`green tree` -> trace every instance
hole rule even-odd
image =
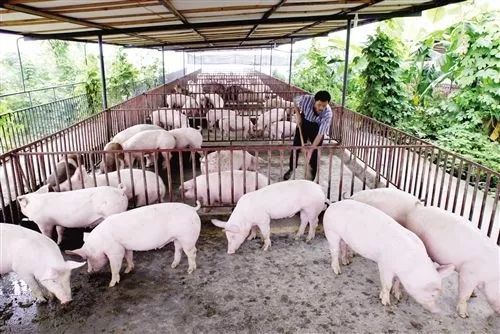
[[[400,120],[409,114],[411,109],[405,91],[401,75],[400,57],[397,51],[398,41],[390,37],[378,28],[375,36],[370,36],[368,42],[362,53],[366,60],[367,64],[361,75],[364,85],[359,111],[365,114],[390,125],[394,125]]]
[[[112,64],[109,83],[110,99],[113,104],[123,101],[131,97],[138,79],[139,72],[128,59],[122,47],[118,51]]]

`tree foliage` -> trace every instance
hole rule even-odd
[[[116,54],[115,58],[111,66],[111,70],[109,82],[109,94],[112,104],[123,101],[131,97],[135,86],[138,80],[139,72],[128,59],[123,48],[120,48]]]

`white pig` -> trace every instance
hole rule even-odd
[[[210,109],[207,113],[205,117],[206,117],[208,125],[208,128],[211,129],[213,128],[216,122],[223,118],[223,116],[226,116],[226,118],[234,117],[236,115],[236,111],[232,110],[224,109],[220,110]]]
[[[404,221],[408,213],[415,208],[416,204],[420,202],[418,198],[406,192],[392,188],[379,188],[375,189],[371,189],[358,192],[354,194],[349,199],[364,203],[374,207],[382,211],[393,219],[400,223]]]
[[[213,108],[224,108],[224,101],[220,95],[215,93],[209,93],[205,94],[205,96],[209,101],[212,104]]]
[[[435,302],[441,290],[441,279],[454,271],[454,265],[446,265],[436,269],[428,255],[422,241],[413,233],[400,226],[396,221],[381,211],[366,204],[351,200],[344,200],[333,204],[326,210],[323,220],[325,235],[329,243],[332,261],[332,268],[336,274],[340,274],[339,255],[341,239],[355,252],[377,263],[382,287],[380,294],[380,298],[383,305],[389,305],[391,288],[397,300],[401,299],[400,283],[413,298],[431,312],[440,312]]]
[[[138,124],[121,131],[112,138],[111,142],[115,143],[122,144],[136,134],[143,131],[152,130],[159,130],[163,128],[153,124]]]
[[[289,138],[294,136],[297,125],[296,123],[287,121],[277,121],[279,122],[274,122],[264,130],[264,136],[272,139],[276,139]]]
[[[64,228],[80,228],[92,226],[99,223],[103,219],[113,214],[125,211],[128,205],[128,200],[125,193],[126,189],[121,184],[118,188],[105,186],[100,187],[76,190],[67,192],[32,193],[23,195],[17,197],[22,213],[31,220],[35,222],[42,233],[50,238],[55,226],[57,231],[57,244],[61,243],[63,236]]]
[[[199,96],[196,100],[187,100],[185,104],[183,104],[182,109],[181,108],[182,113],[189,117],[198,116],[200,113],[200,108],[201,106],[204,102],[200,100]]]
[[[248,138],[248,133],[253,134],[254,128],[252,123],[250,117],[246,116],[241,116],[233,114],[228,117],[224,114],[220,122],[221,131],[223,136],[225,132],[229,133],[232,131],[242,131],[244,139]]]
[[[201,132],[201,128],[196,129],[192,128],[180,128],[178,129],[174,129],[167,132],[174,136],[176,144],[175,143],[175,148],[181,149],[184,148],[201,148],[203,142],[203,138]]]
[[[1,223],[0,228],[0,274],[5,274],[11,272],[15,272],[21,280],[27,284],[31,291],[33,296],[39,301],[43,302],[55,295],[63,305],[72,300],[70,282],[71,270],[81,267],[86,262],[65,261],[58,247],[53,240],[41,234],[21,226]],[[42,287],[48,290],[47,294]]]
[[[285,111],[283,108],[275,108],[261,114],[257,119],[256,125],[255,126],[255,130],[258,131],[264,130],[269,124],[283,120],[286,118]]]
[[[492,240],[475,228],[471,222],[460,216],[436,207],[428,207],[418,204],[407,216],[403,226],[416,234],[423,241],[430,256],[434,261],[440,264],[453,264],[459,274],[459,295],[457,307],[458,314],[462,317],[468,317],[467,302],[476,287],[483,291],[491,307],[500,315],[500,249]]]
[[[254,171],[258,169],[259,163],[268,163],[264,160],[256,157],[246,151],[238,150],[231,151],[227,150],[223,150],[210,153],[200,159],[200,169],[202,174],[218,172],[219,170],[219,159],[220,161],[220,171],[237,170],[241,170],[245,169]],[[231,156],[232,155],[233,162],[231,166]]]
[[[100,270],[109,260],[112,276],[109,286],[112,287],[120,281],[120,271],[124,256],[127,263],[124,273],[129,273],[134,267],[133,258],[133,251],[146,251],[161,248],[173,241],[175,246],[174,260],[171,267],[175,268],[180,263],[182,250],[187,255],[189,264],[188,273],[192,273],[196,268],[196,243],[199,236],[201,225],[200,219],[196,211],[201,207],[199,201],[195,208],[182,203],[167,203],[157,204],[135,209],[109,217],[87,235],[83,247],[66,253],[80,256],[88,261],[88,273]]]
[[[285,100],[279,96],[274,95],[264,101],[264,107],[269,108],[279,108],[277,107],[284,108],[290,108],[294,106],[294,102]]]
[[[186,101],[190,100],[195,103],[196,103],[196,101],[193,97],[181,94],[168,94],[170,95],[166,95],[166,103],[169,108],[179,108],[183,106],[186,102]]]
[[[179,110],[175,109],[160,109],[152,112],[151,116],[152,120],[152,123],[158,126],[165,127],[171,127],[176,128],[189,127],[189,122],[187,116]]]
[[[196,184],[197,200],[201,201],[202,205],[217,203],[229,204],[236,203],[244,193],[244,184],[246,184],[246,193],[254,191],[268,185],[268,178],[263,174],[247,171],[236,170],[232,171],[226,171],[221,172],[221,177],[219,182],[219,173],[212,173],[208,174],[208,183],[210,187],[207,186],[207,175],[200,175],[196,177]],[[195,199],[195,178],[187,181],[183,183],[184,191],[184,196],[189,199]],[[234,203],[232,200],[231,189],[233,189]],[[233,184],[231,181],[231,172],[233,173]],[[219,184],[221,185],[221,192],[219,195]],[[210,196],[210,203],[208,199]],[[181,186],[179,189],[182,190]]]
[[[169,149],[175,148],[176,143],[175,138],[172,134],[162,129],[160,130],[152,130],[140,132],[122,144],[124,150],[146,150]],[[137,159],[142,159],[142,152],[132,152],[134,153],[125,152],[125,167],[133,166]],[[169,156],[167,152],[163,152],[159,153],[163,156],[163,160],[162,169],[166,168],[169,160]]]
[[[251,231],[250,240],[256,236],[256,227],[260,230],[264,241],[263,250],[267,250],[271,246],[270,233],[270,220],[291,217],[300,212],[301,223],[295,239],[299,239],[303,234],[308,223],[309,231],[306,241],[311,241],[315,235],[315,230],[318,224],[318,217],[328,202],[321,186],[313,182],[305,180],[290,180],[269,185],[258,190],[243,195],[238,202],[228,221],[224,222],[216,219],[211,219],[214,225],[224,228],[228,242],[228,254],[234,254]]]

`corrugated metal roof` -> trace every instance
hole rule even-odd
[[[322,1],[312,0],[269,0],[249,1],[227,0],[218,1],[208,0],[69,0],[20,0],[4,1],[0,0],[0,32],[15,33],[34,38],[74,40],[96,42],[98,35],[102,35],[105,43],[139,47],[158,47],[163,46],[168,50],[238,47],[247,46],[270,46],[276,44],[289,43],[291,38],[300,39],[323,36],[333,31],[346,29],[348,19],[353,19],[358,13],[358,25],[394,17],[417,15],[423,10],[463,1],[464,0],[327,0]]]

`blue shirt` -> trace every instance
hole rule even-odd
[[[312,122],[319,124],[319,134],[324,135],[329,135],[330,129],[333,114],[329,104],[320,114],[316,113],[314,108],[315,100],[313,95],[303,95],[295,98],[294,100],[295,104],[302,112],[304,116],[303,116],[307,121]]]

